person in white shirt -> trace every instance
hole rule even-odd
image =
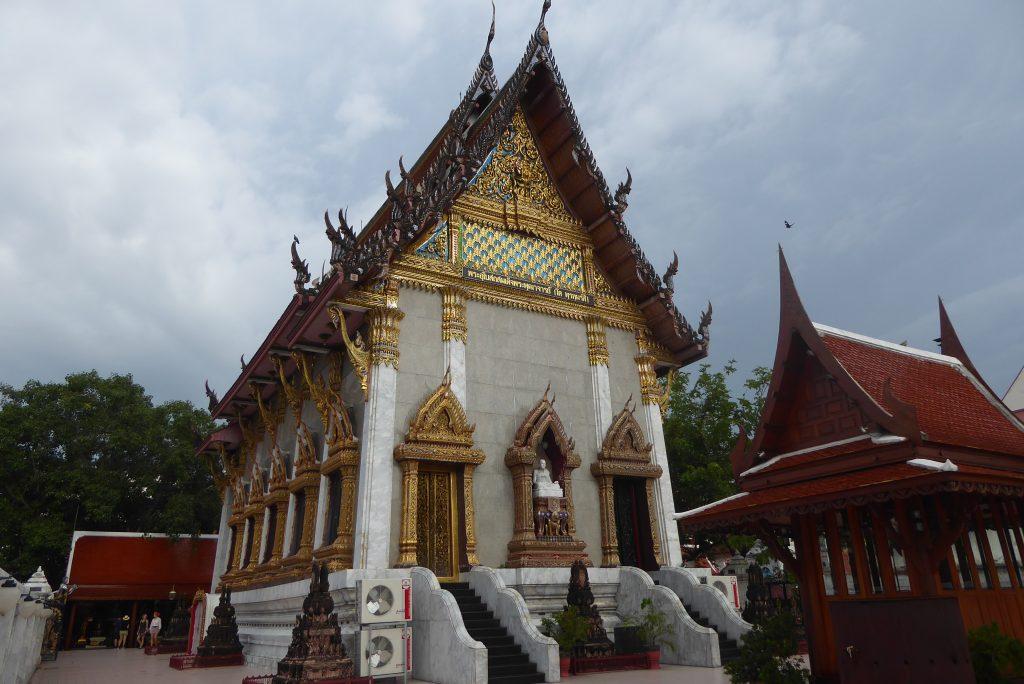
[[[160,613],[155,611],[152,619],[149,624],[150,640],[150,644],[154,647],[158,646],[159,640],[159,633],[162,627],[162,621],[160,617]]]

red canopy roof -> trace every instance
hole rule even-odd
[[[72,598],[77,600],[112,599],[165,599],[172,588],[181,596],[190,597],[198,589],[208,590],[211,583],[217,543],[216,535],[203,535],[196,539],[183,537],[173,540],[165,536],[143,536],[139,534],[76,532],[69,561],[69,582],[79,586]]]

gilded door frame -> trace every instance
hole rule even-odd
[[[402,467],[402,509],[398,559],[394,567],[412,567],[417,565],[418,484],[420,467],[428,468],[433,464],[446,464],[461,465],[462,503],[462,510],[453,509],[453,524],[458,524],[458,513],[462,513],[464,535],[457,535],[452,544],[458,548],[461,539],[468,566],[480,565],[476,554],[475,515],[473,493],[473,470],[486,458],[482,451],[473,447],[473,434],[475,427],[469,423],[464,409],[451,388],[450,372],[446,372],[441,384],[423,403],[411,423],[405,441],[395,447],[394,458]]]
[[[600,507],[602,554],[602,567],[618,567],[620,562],[615,512],[614,477],[642,478],[646,480],[646,494],[654,558],[660,566],[664,563],[661,548],[661,541],[658,529],[654,484],[662,475],[662,468],[651,462],[652,446],[645,438],[641,427],[634,414],[635,405],[631,408],[628,401],[623,409],[615,416],[598,453],[598,460],[591,465],[591,470],[598,482]]]

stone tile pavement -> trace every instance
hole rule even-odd
[[[137,649],[61,652],[56,662],[42,663],[31,680],[31,684],[95,684],[99,683],[132,684],[139,682],[163,682],[179,684],[240,684],[244,676],[267,674],[264,670],[241,667],[230,667],[179,671],[168,667],[169,655],[147,656]],[[722,669],[672,666],[663,666],[662,670],[596,674],[569,679],[580,684],[609,684],[613,682],[625,682],[643,684],[729,684],[729,680]]]

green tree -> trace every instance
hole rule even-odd
[[[208,413],[180,400],[157,405],[129,375],[100,376],[94,371],[68,375],[62,383],[27,382],[21,389],[0,384],[0,566],[22,579],[41,565],[52,583],[60,581],[64,574],[73,529],[152,532],[191,535],[215,530],[221,506],[204,463],[194,455],[195,442],[214,428]]]
[[[736,442],[741,424],[751,436],[756,429],[771,375],[770,369],[758,366],[743,384],[740,394],[730,391],[729,380],[736,372],[736,363],[730,360],[721,370],[712,372],[708,364],[702,364],[695,375],[689,372],[682,372],[672,388],[664,429],[676,510],[689,510],[728,496],[737,492],[729,456]],[[707,550],[709,546],[724,540],[719,535],[696,535],[694,541],[700,550]],[[732,540],[734,547],[750,546],[753,538],[737,537]]]

